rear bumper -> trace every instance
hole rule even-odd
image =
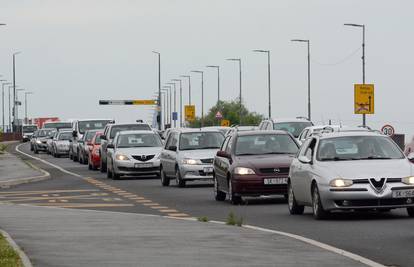
[[[264,178],[287,178],[285,177],[279,177],[271,176],[273,177],[257,176],[250,175],[247,177],[234,177],[232,181],[233,188],[233,192],[238,195],[243,196],[250,196],[273,195],[283,195],[287,194],[287,184],[283,184],[271,185],[264,184]]]

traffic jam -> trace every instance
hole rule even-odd
[[[34,154],[46,153],[56,158],[63,157],[88,166],[89,170],[105,173],[108,179],[121,180],[126,177],[146,177],[160,180],[159,186],[167,187],[173,185],[183,188],[195,181],[199,181],[213,184],[212,194],[217,202],[227,201],[233,205],[244,205],[247,198],[282,197],[287,201],[286,211],[293,215],[303,214],[306,206],[312,209],[314,218],[318,220],[332,217],[339,212],[369,211],[382,212],[394,209],[406,209],[408,216],[414,217],[414,175],[413,171],[414,151],[414,141],[403,147],[393,140],[394,130],[390,125],[384,126],[380,131],[364,127],[355,127],[339,125],[315,125],[305,118],[298,117],[293,119],[266,119],[256,126],[234,126],[230,127],[214,126],[199,128],[171,128],[161,131],[152,128],[141,120],[130,123],[118,123],[110,119],[76,120],[65,122],[45,122],[40,129],[35,125],[27,125],[23,127],[23,141],[28,141]]]

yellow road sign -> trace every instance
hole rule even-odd
[[[230,121],[228,120],[222,119],[221,122],[221,126],[229,127],[230,125]]]
[[[375,110],[374,99],[374,84],[355,84],[354,87],[354,113],[357,114],[374,114]]]
[[[186,121],[190,121],[190,122],[195,120],[195,105],[185,105],[185,119]]]
[[[133,100],[133,105],[156,105],[157,103],[157,101],[155,100]]]

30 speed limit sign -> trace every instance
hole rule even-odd
[[[385,125],[381,128],[381,132],[385,135],[392,137],[395,133],[395,130],[393,126],[389,125]]]

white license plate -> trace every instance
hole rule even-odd
[[[153,164],[151,163],[135,163],[135,168],[148,168],[153,166]]]
[[[395,198],[401,198],[414,197],[414,189],[408,189],[404,190],[396,190],[392,192],[392,197]]]
[[[264,180],[264,184],[267,185],[274,185],[283,184],[287,184],[288,180],[288,178],[265,178]]]
[[[212,173],[213,171],[213,167],[204,167],[203,171],[206,173]]]

